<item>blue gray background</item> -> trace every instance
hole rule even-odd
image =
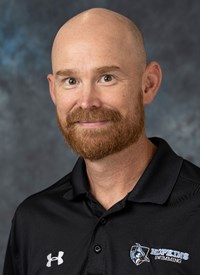
[[[0,268],[1,270],[12,217],[18,204],[29,195],[50,185],[70,171],[77,157],[67,148],[57,128],[54,107],[50,99],[46,77],[50,70],[50,52],[53,38],[60,26],[68,19],[74,15],[86,9],[94,7],[106,7],[122,13],[135,21],[143,31],[149,60],[156,60],[161,64],[164,76],[160,92],[153,104],[146,109],[146,125],[149,136],[159,136],[167,139],[176,152],[200,166],[200,111],[200,98],[199,94],[200,78],[199,68],[200,60],[200,37],[199,33],[200,25],[200,0],[194,0],[140,0],[124,1],[108,0],[91,1],[77,0],[72,1],[62,0],[0,0],[0,134],[1,140],[0,169],[1,173],[0,192]]]

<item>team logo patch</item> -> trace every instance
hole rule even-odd
[[[130,256],[131,260],[135,263],[136,267],[145,262],[150,262],[150,258],[155,260],[172,262],[175,263],[180,264],[184,261],[190,260],[189,259],[189,253],[185,252],[178,251],[178,250],[162,248],[151,248],[143,246],[142,246],[138,243],[134,243],[136,244],[132,246],[130,250]]]
[[[175,250],[170,249],[160,248],[161,249],[152,248],[150,254],[154,256],[155,256],[155,260],[160,260],[165,261],[172,262],[180,264],[183,262],[181,261],[185,261],[189,260],[189,254],[187,252],[183,252]]]
[[[131,247],[130,253],[130,257],[133,262],[138,266],[144,262],[150,262],[149,257],[148,259],[148,254],[150,249],[147,247],[142,246],[138,243],[137,243]]]

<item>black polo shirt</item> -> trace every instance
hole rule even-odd
[[[164,140],[155,138],[151,140],[158,146],[158,150],[149,165],[133,190],[122,200],[106,211],[87,191],[88,182],[83,159],[79,159],[71,173],[49,188],[26,199],[18,208],[14,217],[6,257],[4,269],[4,275],[85,275],[129,275],[133,274],[142,275],[179,275],[200,275],[200,169],[175,154]]]

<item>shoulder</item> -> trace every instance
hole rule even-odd
[[[186,160],[183,160],[183,164],[180,172],[180,177],[182,180],[191,182],[196,183],[200,185],[200,168],[195,165],[192,163]]]
[[[15,218],[17,217],[18,218],[22,217],[24,219],[27,217],[31,217],[31,215],[35,215],[37,213],[42,212],[46,209],[50,208],[52,207],[50,206],[54,204],[54,202],[62,201],[64,195],[67,193],[72,191],[71,178],[71,173],[69,173],[55,183],[49,187],[26,198],[17,208],[15,214]]]
[[[178,177],[172,193],[170,199],[170,204],[174,205],[175,204],[183,205],[185,202],[188,206],[187,202],[193,205],[193,204],[198,205],[200,204],[200,168],[195,165],[187,160],[183,160],[182,166]]]

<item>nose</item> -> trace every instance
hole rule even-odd
[[[78,107],[83,108],[81,109],[86,109],[92,107],[97,107],[97,108],[101,106],[101,102],[97,87],[95,87],[95,84],[90,83],[86,83],[82,85],[81,89],[77,103]]]

